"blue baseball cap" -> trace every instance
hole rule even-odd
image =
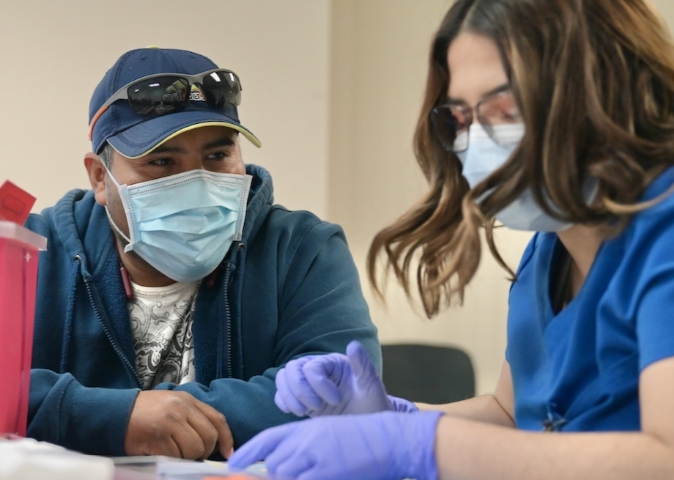
[[[92,147],[94,152],[99,153],[107,141],[120,153],[129,158],[136,158],[147,154],[166,141],[188,130],[205,126],[224,126],[238,131],[257,147],[261,146],[259,139],[239,122],[237,107],[214,108],[204,101],[194,101],[190,100],[186,109],[177,112],[160,115],[146,115],[135,113],[126,101],[115,101],[97,120],[91,133]],[[130,51],[121,56],[96,87],[90,103],[89,112],[90,123],[98,111],[110,97],[122,87],[131,82],[149,75],[164,73],[196,74],[219,68],[216,64],[204,56],[189,51],[174,49],[163,49],[150,47]]]

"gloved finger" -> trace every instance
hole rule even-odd
[[[292,413],[297,416],[305,416],[308,410],[294,395],[290,389],[288,375],[289,369],[293,368],[289,363],[288,366],[277,373],[276,382],[277,391],[275,397],[275,402],[280,409],[287,413]],[[278,397],[280,401],[276,401]]]
[[[368,353],[364,350],[358,341],[352,341],[347,347],[346,353],[350,363],[353,373],[357,379],[359,385],[367,384],[369,382],[374,378],[379,378],[373,363],[370,358]]]
[[[274,401],[278,408],[285,413],[291,413],[283,401],[278,391],[278,389],[274,397]]]
[[[294,422],[264,430],[242,446],[238,448],[232,456],[228,460],[229,467],[237,470],[241,470],[258,461],[265,460],[270,454],[276,450],[281,442],[295,430],[298,422]]]
[[[343,396],[337,384],[343,384],[348,376],[352,375],[348,360],[344,355],[336,354],[331,354],[324,357],[315,358],[315,360],[304,365],[303,372],[307,382],[321,399],[331,405],[339,405],[343,398]]]
[[[317,411],[325,407],[325,401],[316,393],[311,385],[305,377],[304,369],[306,365],[321,361],[320,357],[315,357],[307,361],[301,362],[295,361],[288,365],[289,368],[286,373],[285,387],[288,391],[307,411],[312,410]]]
[[[313,461],[309,456],[297,451],[296,447],[290,439],[286,438],[285,440],[278,448],[268,455],[265,461],[265,465],[269,473],[273,475],[275,479],[282,478],[289,478],[296,479],[299,475],[308,470],[313,466]]]

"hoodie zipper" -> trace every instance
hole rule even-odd
[[[232,336],[232,327],[231,309],[229,300],[228,291],[231,273],[231,266],[232,262],[231,261],[227,263],[227,265],[225,272],[224,287],[224,294],[223,296],[225,304],[226,320],[226,332],[228,337],[228,341],[226,341],[226,356],[227,362],[226,362],[228,378],[234,378],[232,366],[232,356],[231,347],[233,339]],[[239,253],[244,246],[244,242],[237,242],[236,247],[236,255],[232,255],[235,261],[238,260]],[[237,335],[240,339],[240,333],[237,329]],[[240,348],[240,342],[237,342]]]
[[[230,336],[231,326],[231,310],[229,305],[228,292],[228,288],[231,271],[231,262],[227,262],[225,269],[225,273],[223,285],[223,300],[225,309],[226,317],[225,329],[220,336],[220,345],[219,352],[225,351],[227,372],[227,378],[232,378],[231,352],[231,343],[225,336]],[[218,364],[218,378],[223,378],[221,369],[223,363],[221,358]]]
[[[97,306],[97,304],[94,298],[89,281],[83,276],[85,287],[89,298],[97,318],[102,326],[105,334],[114,350],[118,356],[127,367],[132,374],[137,383],[137,387],[140,388],[141,383],[138,377],[135,367],[130,363],[113,338]],[[77,258],[81,260],[78,254]]]
[[[237,320],[236,338],[237,346],[237,378],[243,378],[243,372],[244,364],[243,360],[242,329],[242,321],[241,314],[239,313]],[[245,244],[242,240],[238,245],[237,256],[239,263],[239,280],[237,288],[239,295],[239,302],[240,304],[243,289],[244,273],[244,261],[242,252],[245,248]],[[239,307],[239,312],[242,310]]]

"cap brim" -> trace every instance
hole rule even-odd
[[[182,111],[182,112],[155,117],[131,127],[116,135],[110,137],[106,140],[120,153],[128,158],[137,158],[148,154],[162,144],[180,134],[193,129],[209,126],[221,126],[233,129],[239,132],[257,147],[261,147],[261,142],[254,134],[234,120],[222,114],[208,111],[192,110]]]

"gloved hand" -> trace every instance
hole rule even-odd
[[[298,480],[399,480],[405,478],[414,478],[418,480],[436,480],[438,475],[434,449],[437,423],[442,413],[436,410],[406,414],[395,412],[384,412],[365,415],[315,418],[283,425],[263,431],[241,447],[230,458],[228,462],[231,469],[242,469],[259,460],[265,460],[269,473],[276,478],[290,478]]]
[[[412,402],[387,395],[383,384],[368,354],[356,340],[347,345],[346,355],[335,353],[326,355],[301,357],[288,363],[285,368],[279,371],[276,377],[277,392],[275,396],[275,403],[282,411],[300,416],[307,415],[313,417],[327,415],[372,413],[389,410],[398,411],[418,411]]]

